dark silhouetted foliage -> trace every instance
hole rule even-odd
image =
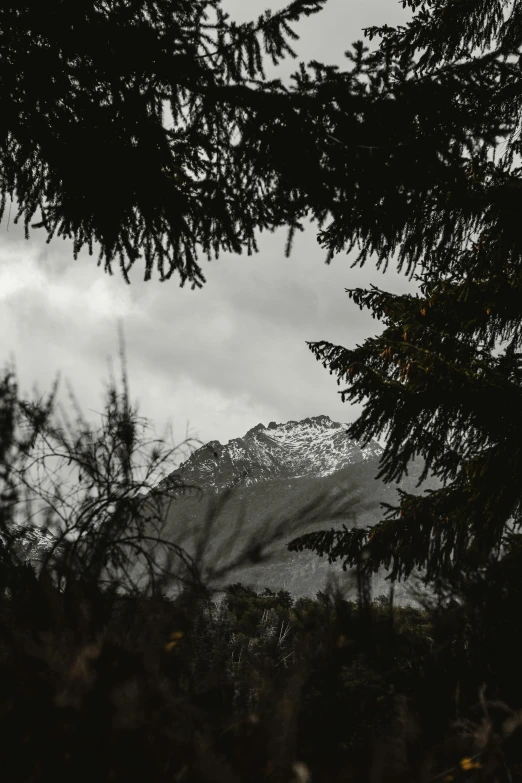
[[[324,531],[294,540],[293,549],[305,547],[356,566],[357,600],[347,600],[338,589],[295,600],[286,590],[260,592],[232,580],[220,599],[197,558],[162,537],[161,479],[172,450],[165,454],[163,440],[150,441],[146,463],[123,369],[123,394],[109,388],[102,428],[94,432],[79,412],[65,427],[53,420],[57,383],[47,400],[19,400],[13,371],[0,378],[0,759],[5,783],[56,783],[57,779],[122,783],[330,783],[522,782],[520,443],[522,442],[519,367],[520,273],[517,152],[520,0],[504,22],[501,2],[404,1],[417,15],[404,29],[371,28],[384,40],[371,56],[359,41],[351,74],[313,62],[314,79],[302,65],[291,91],[276,82],[250,87],[242,76],[241,52],[251,59],[244,67],[252,83],[261,71],[257,34],[277,60],[285,50],[283,31],[324,3],[299,0],[272,17],[266,12],[257,26],[227,24],[225,16],[205,27],[204,9],[220,3],[54,3],[41,9],[32,2],[0,8],[0,77],[7,98],[0,128],[3,196],[15,190],[27,224],[37,206],[49,234],[75,234],[75,248],[98,239],[109,270],[114,253],[126,250],[131,265],[140,245],[146,249],[146,278],[157,256],[162,278],[174,271],[197,286],[203,279],[195,258],[195,243],[215,251],[254,246],[253,228],[290,225],[288,252],[300,218],[332,222],[319,236],[330,257],[349,243],[362,249],[356,264],[373,252],[386,264],[399,248],[399,264],[421,265],[421,295],[395,296],[375,289],[349,292],[358,305],[384,319],[386,330],[352,351],[323,342],[310,344],[318,359],[350,385],[342,394],[367,406],[347,433],[365,442],[389,428],[380,476],[390,481],[419,453],[446,485],[420,497],[402,491],[400,507],[369,530]],[[392,594],[372,600],[369,575],[380,564],[391,565],[393,579],[424,569],[433,590],[417,607],[394,607]],[[166,135],[159,118],[161,98],[172,98],[175,122],[186,99],[185,127]],[[234,561],[263,563],[265,541],[260,533]],[[509,135],[508,150],[500,162],[488,159],[498,137]],[[162,267],[161,232],[168,234],[173,255],[166,275]],[[73,488],[57,480],[56,462],[71,468]],[[205,51],[207,29],[218,34],[218,52]],[[471,50],[495,43],[494,52],[471,59]],[[33,467],[47,469],[47,485]]]
[[[267,82],[263,67],[263,53],[276,64],[288,54],[295,55],[287,40],[298,37],[290,25],[321,10],[326,0],[295,0],[278,13],[264,12],[257,21],[236,25],[221,8],[221,0],[128,0],[110,2],[53,0],[44,8],[29,0],[0,7],[0,79],[4,108],[0,122],[0,158],[2,166],[0,216],[4,214],[7,193],[16,200],[27,238],[29,223],[39,209],[42,218],[31,227],[46,229],[48,243],[55,235],[74,238],[74,258],[86,244],[92,256],[94,241],[100,244],[99,261],[109,273],[117,256],[126,282],[133,262],[145,255],[145,281],[150,279],[156,265],[161,281],[176,273],[195,288],[206,281],[197,258],[199,249],[210,259],[224,250],[239,253],[256,249],[255,231],[292,223],[303,209],[274,196],[274,178],[282,175],[282,168],[259,143],[259,129],[266,128],[267,142],[282,146],[288,139],[286,127],[297,122],[293,102],[279,81]],[[165,128],[164,111],[168,106],[173,123]],[[303,133],[303,146],[310,142]]]

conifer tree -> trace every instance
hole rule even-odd
[[[404,136],[398,147],[376,143],[380,134],[389,142],[389,130],[382,122],[371,141],[374,162],[368,173],[379,173],[383,201],[361,215],[346,208],[344,222],[341,213],[321,238],[332,251],[342,248],[351,235],[363,245],[357,261],[362,265],[371,251],[387,264],[397,250],[399,269],[406,263],[408,274],[419,282],[419,294],[395,295],[371,285],[371,290],[347,289],[350,299],[385,323],[385,331],[350,350],[324,341],[307,343],[317,359],[345,386],[341,399],[364,403],[363,413],[346,431],[364,444],[384,433],[388,438],[377,476],[387,482],[400,480],[412,458],[420,455],[426,463],[419,485],[430,470],[444,482],[441,489],[414,495],[401,491],[398,506],[383,504],[387,510],[371,529],[322,530],[291,541],[290,550],[310,549],[350,567],[362,561],[369,570],[390,567],[392,579],[405,577],[422,568],[428,581],[459,572],[470,574],[499,561],[513,574],[520,571],[522,504],[520,477],[522,470],[522,352],[522,248],[519,222],[521,181],[515,158],[520,155],[520,56],[522,4],[517,0],[506,15],[507,2],[451,2],[406,0],[415,17],[405,28],[371,28],[368,33],[383,36],[376,58],[412,64],[411,74],[398,90],[410,101],[410,117],[416,117],[418,138]],[[507,136],[503,156],[496,161],[500,136]],[[455,117],[468,115],[473,121],[459,129]],[[429,102],[438,93],[448,109]],[[431,168],[427,147],[433,141]]]

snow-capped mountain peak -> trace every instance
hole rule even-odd
[[[332,421],[328,416],[321,415],[298,421],[291,421],[279,424],[271,422],[266,426],[261,423],[249,430],[243,438],[236,438],[223,445],[218,441],[211,441],[197,450],[168,477],[161,484],[162,489],[168,488],[174,476],[182,478],[185,482],[198,484],[204,489],[217,492],[229,487],[241,484],[246,486],[275,478],[296,478],[310,475],[315,477],[326,476],[351,465],[380,457],[384,449],[373,440],[364,448],[349,438],[346,432],[348,425]]]

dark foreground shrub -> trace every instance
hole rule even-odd
[[[492,563],[487,572],[437,585],[437,601],[424,608],[392,607],[385,598],[371,603],[361,570],[358,599],[352,602],[335,590],[296,600],[284,590],[257,592],[241,584],[231,584],[220,602],[206,581],[199,563],[161,536],[161,524],[143,501],[144,480],[135,479],[133,457],[138,448],[137,419],[129,405],[126,387],[122,398],[110,389],[104,428],[96,435],[79,419],[80,433],[67,433],[49,423],[50,407],[19,402],[9,375],[0,384],[0,759],[5,783],[54,783],[58,780],[94,781],[218,783],[370,781],[374,783],[520,780],[520,615],[519,563],[514,559]],[[15,521],[20,486],[34,490],[24,470],[47,455],[33,456],[40,438],[55,456],[78,469],[77,498],[53,488],[35,487],[44,503],[45,529],[51,537],[38,560],[28,555],[28,540],[37,533],[29,513],[21,526]],[[154,441],[150,465],[162,464],[161,450]],[[177,584],[176,596],[165,597],[173,581]],[[27,426],[21,435],[16,429],[21,420]]]

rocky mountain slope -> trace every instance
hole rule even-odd
[[[433,476],[419,488],[414,488],[423,469],[422,461],[412,463],[407,477],[398,485],[388,485],[376,480],[382,448],[375,440],[363,448],[346,435],[347,425],[332,421],[328,416],[317,416],[296,422],[260,424],[226,445],[213,440],[197,450],[154,490],[153,495],[162,494],[166,517],[165,536],[195,555],[198,542],[202,548],[201,559],[207,566],[214,567],[232,563],[253,538],[254,543],[248,563],[224,575],[218,582],[223,585],[240,581],[255,588],[286,589],[294,596],[307,595],[312,597],[325,587],[328,573],[347,578],[339,563],[332,564],[310,552],[296,553],[287,551],[286,543],[296,536],[314,530],[335,527],[373,525],[384,516],[379,502],[397,503],[397,486],[416,494],[441,485]],[[274,540],[268,549],[271,558],[266,562],[257,562],[256,542],[267,541],[271,536]],[[375,576],[374,594],[385,593],[390,588],[384,573]],[[180,482],[200,489],[180,490]],[[404,597],[404,589],[398,591]]]
[[[382,449],[375,441],[363,450],[346,438],[345,425],[333,422],[328,416],[318,416],[298,422],[292,421],[282,424],[271,423],[266,427],[260,424],[248,431],[244,437],[231,440],[226,446],[214,440],[194,452],[186,462],[181,464],[177,473],[186,480],[203,482],[207,490],[218,492],[226,487],[241,485],[248,486],[273,479],[326,476],[356,463],[373,460],[382,453]],[[173,477],[167,477],[165,482],[167,486]]]

